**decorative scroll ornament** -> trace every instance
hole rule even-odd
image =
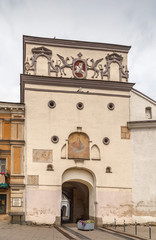
[[[114,54],[107,55],[106,58],[106,64],[103,66],[105,67],[105,71],[103,71],[102,65],[98,66],[100,67],[101,77],[102,80],[104,76],[108,77],[108,80],[110,80],[110,67],[112,63],[117,63],[119,66],[119,80],[122,81],[122,78],[126,78],[126,81],[128,81],[129,73],[128,69],[127,71],[127,66],[126,66],[124,71],[123,61],[123,57],[120,55],[116,53],[112,53]]]
[[[98,59],[96,60],[92,59],[90,60],[91,64],[90,66],[88,63],[89,58],[85,59],[82,59],[82,53],[80,52],[77,54],[78,58],[71,57],[71,61],[69,57],[64,58],[64,57],[58,54],[57,55],[59,59],[58,58],[55,62],[52,58],[52,51],[44,47],[40,47],[38,48],[33,48],[32,51],[33,55],[30,59],[31,63],[29,62],[28,57],[24,64],[24,70],[25,74],[31,74],[32,70],[34,75],[36,75],[37,69],[37,59],[41,56],[47,58],[48,62],[48,76],[51,76],[51,73],[55,73],[57,78],[60,74],[60,76],[65,76],[67,75],[65,71],[67,68],[71,70],[74,77],[78,79],[85,79],[87,76],[87,72],[89,71],[93,71],[92,79],[93,78],[99,78],[99,73],[102,81],[105,76],[109,81],[110,79],[110,74],[111,64],[116,62],[119,66],[119,79],[121,82],[124,77],[128,82],[129,72],[127,69],[127,66],[123,67],[123,57],[120,55],[116,53],[108,54],[105,59],[106,59],[106,64],[104,65],[98,63],[102,62],[103,58]]]
[[[102,58],[100,59],[99,59],[95,61],[93,60],[95,59],[91,59],[90,62],[92,62],[92,65],[91,66],[87,65],[88,69],[89,70],[93,70],[94,72],[93,76],[91,77],[94,78],[94,77],[98,78],[100,69],[96,68],[100,65],[97,65],[104,59]]]
[[[59,60],[59,64],[58,66],[58,62],[56,59],[57,66],[60,72],[61,76],[63,75],[67,75],[66,74],[64,70],[64,68],[68,68],[72,69],[72,63],[70,64],[68,63],[69,59],[67,56],[65,60],[64,57],[58,54],[57,55],[61,61],[61,63]]]

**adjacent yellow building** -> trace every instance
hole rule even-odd
[[[12,216],[12,212],[14,212],[14,215],[20,215],[22,219],[24,215],[24,191],[23,193],[24,187],[24,147],[25,143],[24,138],[24,123],[25,115],[24,117],[25,109],[24,104],[18,103],[10,103],[0,102],[0,210],[1,218],[3,219],[7,218],[8,214]]]

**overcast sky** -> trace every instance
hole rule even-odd
[[[67,39],[89,41],[127,45],[132,47],[129,53],[128,62],[128,68],[130,73],[129,82],[136,83],[135,88],[152,98],[156,100],[156,24],[156,0],[69,0],[0,0],[0,101],[20,102],[20,73],[22,73],[22,55],[23,35],[26,35],[42,37]]]

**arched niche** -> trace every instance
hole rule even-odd
[[[112,173],[111,167],[109,166],[107,166],[106,169],[106,173]]]
[[[117,62],[112,62],[110,65],[110,80],[113,81],[120,81],[120,78],[119,65]]]
[[[36,68],[36,74],[39,75],[43,75],[48,76],[48,61],[47,57],[43,56],[39,56],[37,59]]]
[[[71,134],[70,133],[68,140],[68,158],[71,159],[80,159],[85,160],[90,159],[89,144],[89,139],[88,135],[82,132],[75,132]]]
[[[66,144],[64,144],[61,150],[61,157],[62,159],[66,159]]]
[[[91,149],[91,159],[94,160],[100,160],[101,159],[100,154],[100,149],[99,148],[96,144],[92,146]]]

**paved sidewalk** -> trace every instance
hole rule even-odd
[[[0,240],[66,240],[68,239],[64,236],[53,227],[39,226],[31,226],[15,224],[11,224],[6,222],[0,222]]]
[[[129,225],[131,226],[125,226],[125,233],[140,237],[140,238],[149,239],[149,226],[147,225],[138,225],[137,228],[137,235],[135,235],[135,226],[133,225]],[[156,240],[156,226],[151,226],[151,238],[152,240]],[[113,227],[107,227],[107,229],[115,230],[115,231],[124,233],[124,227],[122,226],[117,226],[116,229]]]
[[[70,239],[65,235],[64,235],[52,226],[32,226],[15,224],[11,224],[6,221],[0,221],[0,240],[68,240]],[[97,229],[93,231],[81,231],[77,229],[76,224],[71,224],[65,226],[72,230],[68,231],[66,228],[59,228],[62,230],[66,232],[67,234],[72,236],[73,238],[69,238],[71,239],[75,239],[77,240],[82,238],[79,234],[81,235],[82,234],[87,238],[83,238],[84,239],[99,240],[108,240],[123,239],[122,237],[117,234],[110,234],[105,231],[101,231]],[[137,226],[137,236],[143,239],[149,239],[149,227],[147,226]],[[128,234],[135,236],[135,226],[126,226],[126,230],[125,233]],[[123,226],[117,226],[116,229],[113,227],[108,227],[106,228],[114,231],[124,233],[124,229]],[[152,226],[151,236],[151,240],[156,240],[156,226]],[[78,233],[77,235],[73,235],[74,232]]]

